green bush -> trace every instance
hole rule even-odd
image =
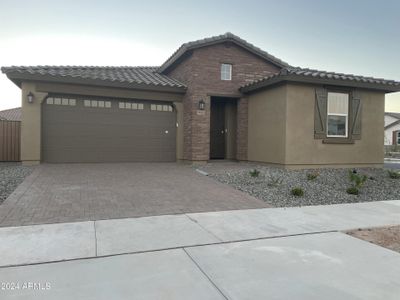
[[[258,177],[260,175],[260,171],[256,169],[254,169],[249,172],[249,173],[251,177]]]
[[[351,171],[349,171],[349,179],[351,183],[351,186],[345,191],[349,194],[355,195],[359,195],[360,190],[368,178],[366,175],[362,174],[358,174],[356,170],[355,169]]]
[[[354,171],[349,171],[349,177],[350,181],[352,184],[352,186],[358,189],[360,189],[364,184],[368,177],[365,175],[358,174],[356,170],[352,170]]]
[[[400,179],[400,172],[392,170],[388,170],[389,177],[392,179]]]
[[[307,178],[307,179],[311,181],[311,180],[315,180],[319,175],[319,173],[317,172],[311,172],[306,174]]]
[[[297,188],[293,188],[291,191],[291,194],[294,196],[299,197],[303,197],[304,195],[304,190],[302,188],[298,187],[295,187]]]
[[[348,194],[357,195],[359,194],[359,189],[353,186],[351,187],[349,187],[346,191]]]

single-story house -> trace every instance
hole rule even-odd
[[[15,121],[21,121],[21,107],[17,107],[17,108],[8,109],[0,111],[0,120]]]
[[[385,112],[384,119],[384,123],[385,145],[400,145],[400,113],[389,112]]]
[[[22,90],[22,119],[21,158],[24,163],[172,161],[206,162],[211,159],[230,159],[261,162],[294,168],[329,166],[380,166],[383,162],[383,137],[385,93],[400,91],[400,83],[395,81],[294,67],[231,33],[182,44],[160,67],[24,66],[3,67],[2,72]]]

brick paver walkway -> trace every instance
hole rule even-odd
[[[33,224],[65,222],[170,214],[268,207],[265,203],[250,196],[195,172],[193,168],[186,165],[171,163],[120,163],[118,164],[46,164],[38,166],[35,170],[0,207],[0,226],[15,226]]]

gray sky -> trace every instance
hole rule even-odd
[[[65,1],[18,1],[0,0],[0,66],[20,65],[160,65],[184,42],[224,33],[230,31],[285,61],[296,66],[400,80],[400,1],[339,0],[331,1],[326,0],[234,1],[188,1],[100,1],[69,0]],[[0,73],[0,109],[20,106],[20,90],[4,75]],[[400,112],[400,92],[387,97],[386,110]]]

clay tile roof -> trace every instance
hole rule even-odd
[[[11,79],[18,84],[18,79],[26,79],[26,77],[34,77],[35,80],[43,80],[58,81],[58,79],[67,82],[75,82],[80,83],[84,80],[94,82],[98,82],[105,86],[110,85],[118,85],[126,87],[158,87],[184,89],[187,87],[177,80],[157,72],[158,67],[131,67],[125,66],[117,67],[105,66],[107,67],[89,66],[12,66],[10,67],[2,67],[1,70]]]
[[[21,121],[21,108],[19,107],[17,108],[8,109],[0,111],[0,120],[19,121]]]
[[[386,115],[396,118],[400,120],[400,113],[392,112],[385,112],[385,116]]]
[[[240,91],[245,92],[250,92],[279,82],[286,81],[316,83],[337,85],[384,90],[389,92],[400,91],[400,82],[396,81],[379,78],[367,77],[357,75],[331,72],[305,68],[293,67],[288,67],[282,69],[277,73],[267,77],[250,82],[240,88]]]
[[[243,39],[229,32],[220,35],[189,42],[182,44],[181,47],[176,50],[159,69],[159,72],[163,72],[168,69],[186,52],[190,50],[211,45],[218,43],[225,42],[232,42],[263,58],[280,67],[289,67],[289,64],[285,62],[263,50],[257,47]]]

